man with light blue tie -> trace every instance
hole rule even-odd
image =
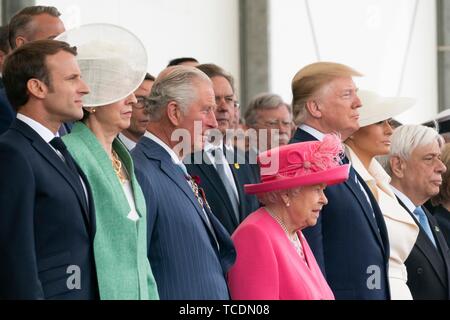
[[[450,284],[449,280],[450,262],[449,249],[435,219],[423,205],[428,200],[439,192],[439,187],[442,181],[441,175],[446,171],[446,167],[440,160],[441,149],[444,144],[444,139],[434,129],[419,125],[406,125],[396,129],[393,133],[390,152],[386,168],[392,179],[391,186],[400,203],[412,216],[420,228],[420,232],[414,247],[405,263],[407,268],[408,276],[408,283],[414,300],[421,299],[446,300],[450,298]]]

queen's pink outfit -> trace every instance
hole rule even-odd
[[[277,215],[263,207],[249,215],[231,236],[237,253],[236,261],[228,274],[228,283],[232,300],[316,300],[323,299],[334,300],[334,296],[323,275],[307,242],[302,233],[298,230],[294,239],[290,239],[287,228]],[[340,183],[348,179],[349,165],[342,165],[339,160],[340,155],[343,151],[340,139],[335,135],[325,135],[322,141],[311,141],[292,144],[275,148],[259,154],[258,161],[261,171],[261,182],[257,184],[249,184],[244,186],[246,193],[253,194],[262,194],[279,190],[286,190],[302,186],[315,185],[322,183],[329,185]]]
[[[280,225],[263,207],[248,216],[234,233],[232,237],[237,253],[237,259],[235,264],[228,273],[228,283],[232,300],[305,300],[334,299],[333,294],[319,268],[307,242],[299,230],[298,234],[305,258],[298,254],[295,248]]]

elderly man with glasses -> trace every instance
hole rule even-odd
[[[150,94],[151,89],[155,80],[155,77],[147,73],[142,83],[134,93],[137,99],[137,103],[133,104],[132,117],[131,115],[130,127],[119,134],[119,138],[125,145],[130,152],[136,145],[139,140],[144,134],[146,131],[147,125],[149,122],[150,118],[144,107],[146,102],[146,99]]]
[[[257,145],[251,145],[250,147],[256,148],[259,153],[279,146],[288,144],[291,137],[292,129],[292,107],[284,101],[279,95],[268,93],[263,93],[256,96],[250,101],[245,114],[245,122],[247,129],[252,129],[256,131]]]

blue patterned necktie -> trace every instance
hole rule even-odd
[[[427,235],[434,245],[436,248],[436,243],[427,217],[423,209],[419,206],[414,210],[414,214],[418,220],[423,229]]]

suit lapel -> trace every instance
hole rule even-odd
[[[215,189],[216,193],[220,195],[219,199],[220,198],[223,204],[227,209],[231,218],[236,226],[240,223],[236,219],[235,215],[233,211],[233,207],[231,205],[231,199],[230,199],[223,183],[216,170],[212,164],[203,163],[201,164],[195,164],[203,173],[204,177],[209,180],[210,184]],[[203,156],[207,156],[204,153]]]
[[[350,175],[348,180],[343,183],[355,196],[360,205],[363,210],[364,214],[368,220],[370,226],[380,244],[381,247],[386,256],[388,252],[388,248],[385,247],[388,246],[387,231],[379,216],[377,219],[377,212],[365,201],[366,197],[360,187],[352,180],[356,177],[364,188],[365,182],[359,176],[352,166],[350,169]],[[317,141],[317,139],[313,136],[307,132],[299,128],[298,128],[295,134],[290,143],[302,142],[311,141]],[[369,198],[371,197],[370,191],[365,188],[366,192],[368,192]],[[377,225],[377,220],[379,225]]]
[[[435,225],[430,222],[428,211],[422,206],[428,219],[434,235],[437,244],[439,248],[434,247],[434,246],[415,216],[397,196],[398,201],[414,220],[419,227],[420,232],[416,241],[415,245],[422,253],[426,258],[435,271],[443,285],[447,288],[448,284],[439,271],[436,266],[439,262],[440,258],[438,255],[442,250],[441,242],[439,240],[434,231]],[[443,260],[447,270],[448,270],[447,262],[445,258],[445,254],[442,254]]]
[[[375,215],[374,217],[375,211],[366,200],[367,199],[365,195],[361,189],[356,183],[353,179],[358,179],[362,187],[364,182],[360,178],[358,174],[354,168],[350,166],[350,171],[351,173],[348,180],[343,183],[347,186],[354,195],[357,200],[362,208],[365,216],[368,221],[371,228],[379,242],[385,253],[385,245],[382,239],[380,234],[381,230],[380,231]],[[370,199],[369,191],[365,189],[368,194]]]
[[[243,185],[244,184],[240,181],[239,172],[237,171],[241,170],[235,167],[234,164],[230,164],[230,168],[233,175],[233,176],[238,193],[239,201],[239,216],[241,221],[243,220],[246,210],[245,204],[246,205],[245,199],[245,195],[243,189],[243,188],[239,187]]]
[[[143,149],[144,153],[148,159],[154,159],[159,161],[161,170],[181,189],[186,196],[191,202],[195,208],[198,214],[203,222],[211,237],[215,238],[214,237],[205,216],[204,217],[203,209],[200,205],[186,179],[176,164],[173,163],[172,159],[168,153],[159,145],[157,143],[146,137],[141,138],[141,142],[145,147]]]
[[[34,149],[46,159],[49,163],[52,166],[61,174],[71,187],[74,191],[83,210],[83,215],[86,225],[89,225],[89,208],[88,210],[85,197],[84,190],[80,187],[81,183],[76,183],[78,182],[74,179],[78,179],[68,168],[61,158],[52,149],[37,133],[26,124],[21,121],[16,120],[14,124],[16,130],[17,130],[23,134],[29,139],[31,140],[31,143]],[[87,180],[84,181],[87,183]]]

